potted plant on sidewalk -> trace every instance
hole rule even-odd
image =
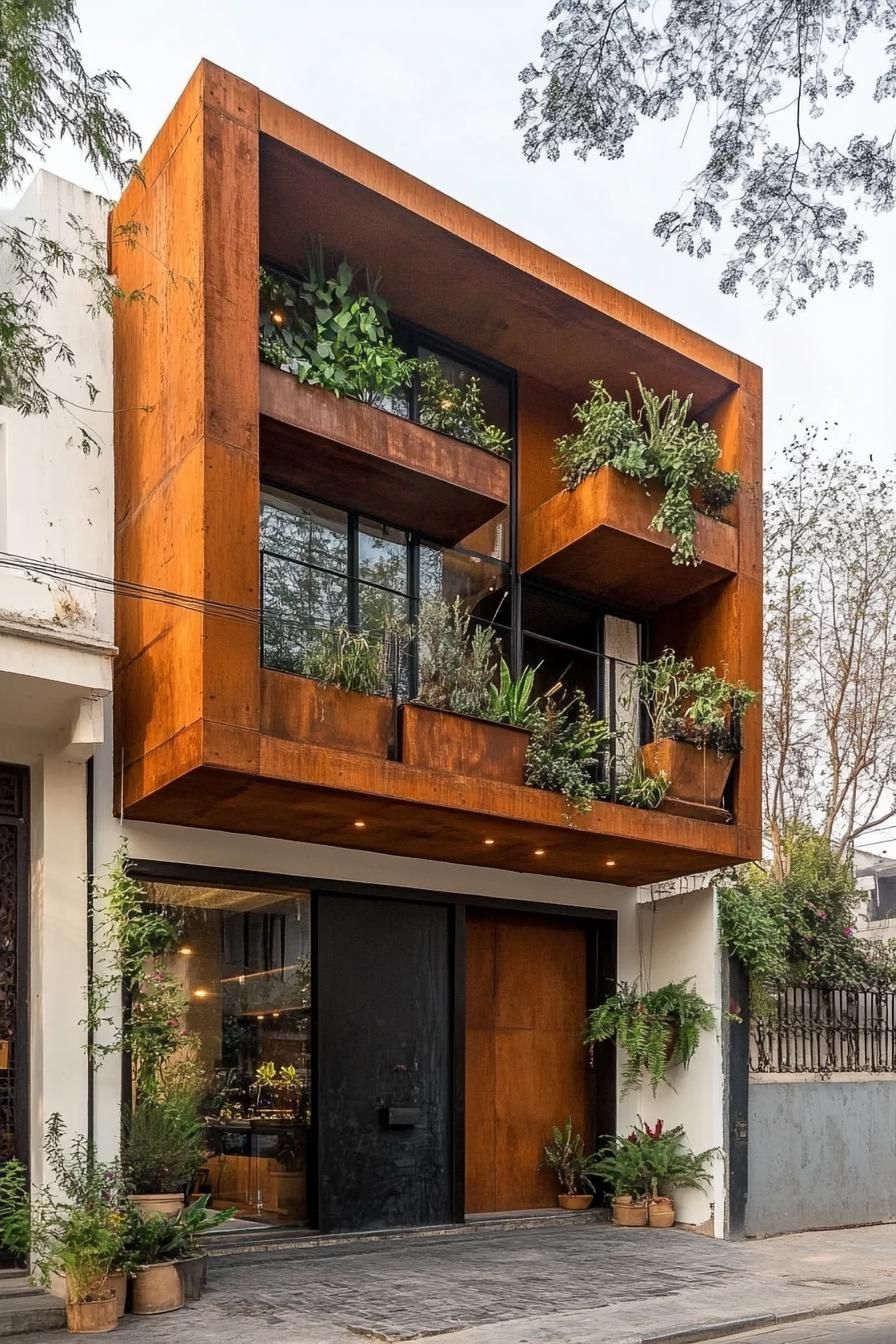
[[[184,1291],[177,1263],[182,1256],[184,1247],[184,1233],[177,1220],[158,1214],[147,1215],[139,1207],[131,1205],[126,1238],[127,1251],[133,1267],[132,1311],[137,1315],[156,1315],[176,1310],[184,1304]]]
[[[648,1196],[649,1180],[641,1145],[629,1136],[611,1136],[596,1156],[592,1172],[610,1188],[612,1219],[616,1225],[629,1227],[645,1227],[648,1221]]]
[[[181,1257],[177,1262],[185,1301],[194,1301],[200,1299],[202,1287],[207,1279],[208,1252],[201,1245],[201,1237],[208,1231],[235,1216],[236,1208],[210,1211],[208,1207],[210,1196],[205,1194],[183,1208],[177,1216],[176,1223],[181,1235]]]
[[[585,1043],[592,1044],[614,1039],[617,1046],[625,1052],[621,1096],[625,1096],[639,1086],[645,1072],[655,1094],[669,1067],[676,1065],[687,1067],[696,1051],[702,1032],[713,1029],[715,1022],[714,1010],[691,986],[690,979],[665,985],[656,990],[643,992],[633,983],[619,982],[617,992],[591,1011],[586,1022]]]
[[[201,1165],[204,1155],[203,1127],[191,1097],[174,1095],[163,1099],[148,1098],[138,1102],[131,1113],[125,1117],[122,1158],[125,1177],[130,1191],[129,1198],[146,1212],[175,1216],[183,1208],[185,1191]]]
[[[648,1219],[650,1227],[665,1228],[674,1226],[675,1216],[672,1193],[681,1189],[694,1189],[705,1190],[711,1179],[710,1161],[719,1151],[716,1147],[696,1154],[689,1148],[684,1127],[679,1125],[667,1129],[660,1118],[652,1127],[639,1119],[639,1128],[628,1136],[627,1143],[639,1148],[648,1180]]]
[[[587,1209],[593,1201],[594,1186],[590,1178],[595,1168],[596,1156],[585,1154],[583,1137],[573,1129],[570,1116],[563,1127],[553,1127],[551,1140],[545,1145],[542,1166],[554,1171],[562,1188],[558,1196],[558,1205],[566,1211],[581,1211]]]

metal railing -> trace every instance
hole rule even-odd
[[[766,1074],[791,1074],[896,1073],[896,990],[865,987],[822,987],[807,984],[779,985],[770,990],[768,1007],[762,1016],[754,1015],[751,1022],[751,1071]]]

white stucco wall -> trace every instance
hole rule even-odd
[[[42,1137],[47,1116],[58,1110],[72,1134],[87,1131],[87,1064],[82,1023],[87,964],[86,877],[88,859],[86,764],[104,730],[100,701],[112,688],[113,595],[62,575],[47,576],[9,563],[17,556],[92,575],[113,575],[113,500],[111,320],[87,313],[94,296],[86,279],[58,275],[57,300],[39,315],[40,325],[60,336],[74,353],[75,365],[51,362],[44,377],[48,388],[76,405],[53,405],[50,415],[26,417],[0,405],[0,663],[0,760],[30,767],[29,967],[20,969],[29,976],[30,1156],[33,1179],[44,1179]],[[42,171],[15,208],[0,215],[2,221],[28,230],[30,218],[43,221],[48,233],[73,248],[77,243],[67,219],[75,214],[102,239],[105,235],[105,211],[96,197]],[[77,442],[78,419],[89,424],[102,449],[85,456]],[[101,391],[94,411],[80,409],[89,399],[78,379],[88,373]]]
[[[724,1145],[722,1019],[722,958],[718,940],[715,893],[712,887],[699,887],[683,882],[681,892],[652,899],[648,890],[641,892],[636,915],[636,931],[620,945],[619,978],[640,981],[643,986],[656,989],[667,983],[693,977],[693,989],[714,1007],[718,1028],[713,1032],[706,1032],[688,1069],[676,1065],[654,1095],[647,1084],[620,1102],[620,1130],[637,1122],[638,1116],[652,1126],[659,1117],[668,1126],[683,1124],[691,1148],[696,1152]],[[713,1177],[709,1192],[681,1191],[674,1195],[678,1220],[711,1235],[724,1236],[726,1184],[724,1159],[720,1156],[712,1163]]]

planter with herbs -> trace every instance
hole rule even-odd
[[[649,776],[666,781],[667,793],[663,806],[669,811],[682,804],[719,809],[735,757],[740,748],[739,725],[745,711],[758,696],[741,682],[734,683],[717,675],[714,668],[696,668],[691,658],[678,658],[667,648],[657,659],[638,665],[632,678],[632,689],[651,724],[653,740],[640,748],[644,766]]]
[[[672,561],[676,564],[697,564],[701,560],[697,548],[697,520],[700,512],[718,518],[735,497],[740,484],[737,473],[720,470],[717,434],[706,424],[699,424],[691,418],[692,397],[682,398],[674,391],[662,398],[637,380],[638,405],[627,392],[625,400],[614,399],[601,380],[592,381],[592,396],[572,409],[580,430],[555,441],[554,462],[568,490],[573,490],[584,480],[608,465],[653,491],[659,488],[660,504],[649,526],[656,532],[666,532],[672,537]]]
[[[205,1151],[203,1127],[192,1098],[175,1095],[168,1097],[139,1100],[130,1115],[125,1116],[122,1160],[125,1177],[130,1191],[129,1199],[146,1214],[174,1218],[183,1210],[185,1194],[203,1160]]]
[[[620,982],[616,992],[591,1011],[586,1022],[585,1041],[589,1045],[611,1040],[625,1053],[621,1097],[638,1088],[645,1074],[654,1092],[665,1079],[668,1068],[679,1065],[687,1068],[697,1049],[702,1033],[715,1027],[715,1015],[711,1006],[694,991],[689,980],[670,983],[656,990],[641,991],[636,984]]]

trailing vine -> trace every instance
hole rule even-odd
[[[177,1050],[190,1047],[191,1041],[182,1024],[188,1005],[184,993],[165,965],[165,956],[178,942],[181,930],[172,914],[147,902],[143,890],[130,871],[127,842],[123,840],[90,895],[94,934],[94,971],[87,988],[85,1026],[89,1034],[89,1050],[93,1061],[115,1053],[130,1052],[139,1093],[147,1096],[159,1088],[163,1063]],[[118,1000],[123,988],[131,1009],[118,1023],[111,1007]],[[110,1039],[97,1041],[96,1035],[108,1031]]]
[[[661,397],[637,380],[641,406],[636,412],[628,392],[624,401],[614,399],[600,378],[591,382],[592,397],[574,406],[572,414],[581,427],[578,432],[556,439],[554,461],[569,491],[606,464],[646,485],[656,482],[666,491],[650,525],[655,531],[668,531],[673,538],[672,557],[675,564],[699,564],[696,542],[698,510],[716,517],[732,502],[740,485],[739,475],[718,468],[719,446],[715,431],[707,424],[697,424],[691,417],[692,396],[681,399],[676,391]]]

